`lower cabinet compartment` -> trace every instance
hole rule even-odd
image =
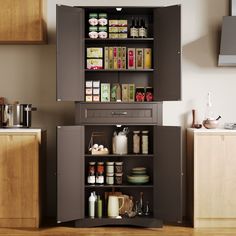
[[[179,127],[166,127],[154,125],[109,125],[68,126],[58,127],[58,200],[57,204],[58,208],[58,223],[69,221],[74,221],[76,227],[87,227],[107,225],[125,225],[147,227],[162,227],[162,221],[170,223],[180,223],[182,219],[182,178],[180,142],[181,131]],[[166,145],[171,143],[171,147]]]

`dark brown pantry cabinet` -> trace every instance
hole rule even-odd
[[[74,221],[76,227],[85,227],[105,225],[136,225],[146,227],[161,227],[163,222],[182,222],[183,209],[182,194],[182,185],[183,177],[181,147],[181,127],[162,126],[162,101],[175,101],[181,99],[181,54],[180,31],[180,5],[165,7],[124,7],[121,11],[117,11],[115,7],[73,7],[57,5],[57,101],[75,101],[75,124],[70,126],[58,126],[57,131],[58,160],[57,167],[57,206],[58,210],[57,215],[58,222]],[[152,48],[152,69],[119,69],[104,69],[92,70],[86,69],[86,47],[105,47],[116,46],[135,48]],[[149,216],[137,216],[133,218],[124,217],[120,219],[108,218],[103,210],[103,218],[88,218],[88,198],[91,191],[96,191],[99,195],[103,196],[105,192],[120,192],[137,197],[141,191],[149,203],[151,211]],[[88,16],[90,12],[105,12],[114,19],[127,19],[129,28],[132,17],[142,17],[148,25],[148,38],[118,38],[92,39],[88,37]],[[153,101],[149,102],[85,102],[85,82],[98,79],[101,83],[120,83],[133,84],[137,87],[153,87]],[[122,161],[124,165],[124,182],[120,185],[87,185],[87,178],[88,162]],[[112,151],[112,135],[116,126],[129,127],[128,142],[128,155],[118,155],[111,152],[107,155],[93,155],[89,152],[88,147],[93,132],[101,132],[105,134],[107,147]],[[132,141],[131,133],[136,130],[147,130],[149,135],[148,154],[132,154]],[[151,180],[147,184],[131,184],[126,182],[126,176],[131,169],[138,166],[146,166]]]

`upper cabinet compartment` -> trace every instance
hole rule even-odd
[[[127,103],[164,101],[181,99],[181,73],[180,18],[180,6],[153,8],[117,8],[113,7],[83,8],[61,6],[57,6],[57,100],[62,100],[82,102],[123,102]]]
[[[26,0],[23,2],[20,0],[5,0],[1,1],[0,14],[1,21],[0,22],[0,44],[38,44],[46,42],[46,25],[44,17],[45,13],[44,9],[45,7],[44,0]]]

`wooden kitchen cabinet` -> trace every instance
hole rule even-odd
[[[33,131],[28,130],[27,132],[21,131],[15,131],[0,130],[0,205],[0,227],[39,227],[41,211],[40,204],[42,193],[39,186],[41,177],[40,168],[43,158],[39,158],[43,150],[41,130]]]
[[[45,5],[44,0],[23,0],[25,1],[17,0],[1,0],[0,15],[0,43],[4,44],[27,44],[42,43],[46,42],[46,26],[44,17],[45,13]]]
[[[196,130],[190,129],[188,132],[188,162],[189,176],[191,180],[189,183],[189,199],[193,208],[190,207],[189,213],[191,213],[194,227],[236,227],[236,201],[234,196],[236,195],[236,158],[235,160],[236,152],[236,131],[218,130]]]

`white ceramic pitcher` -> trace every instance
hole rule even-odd
[[[109,196],[108,199],[108,217],[111,218],[117,218],[119,215],[119,210],[123,207],[124,203],[124,197],[122,196]]]

